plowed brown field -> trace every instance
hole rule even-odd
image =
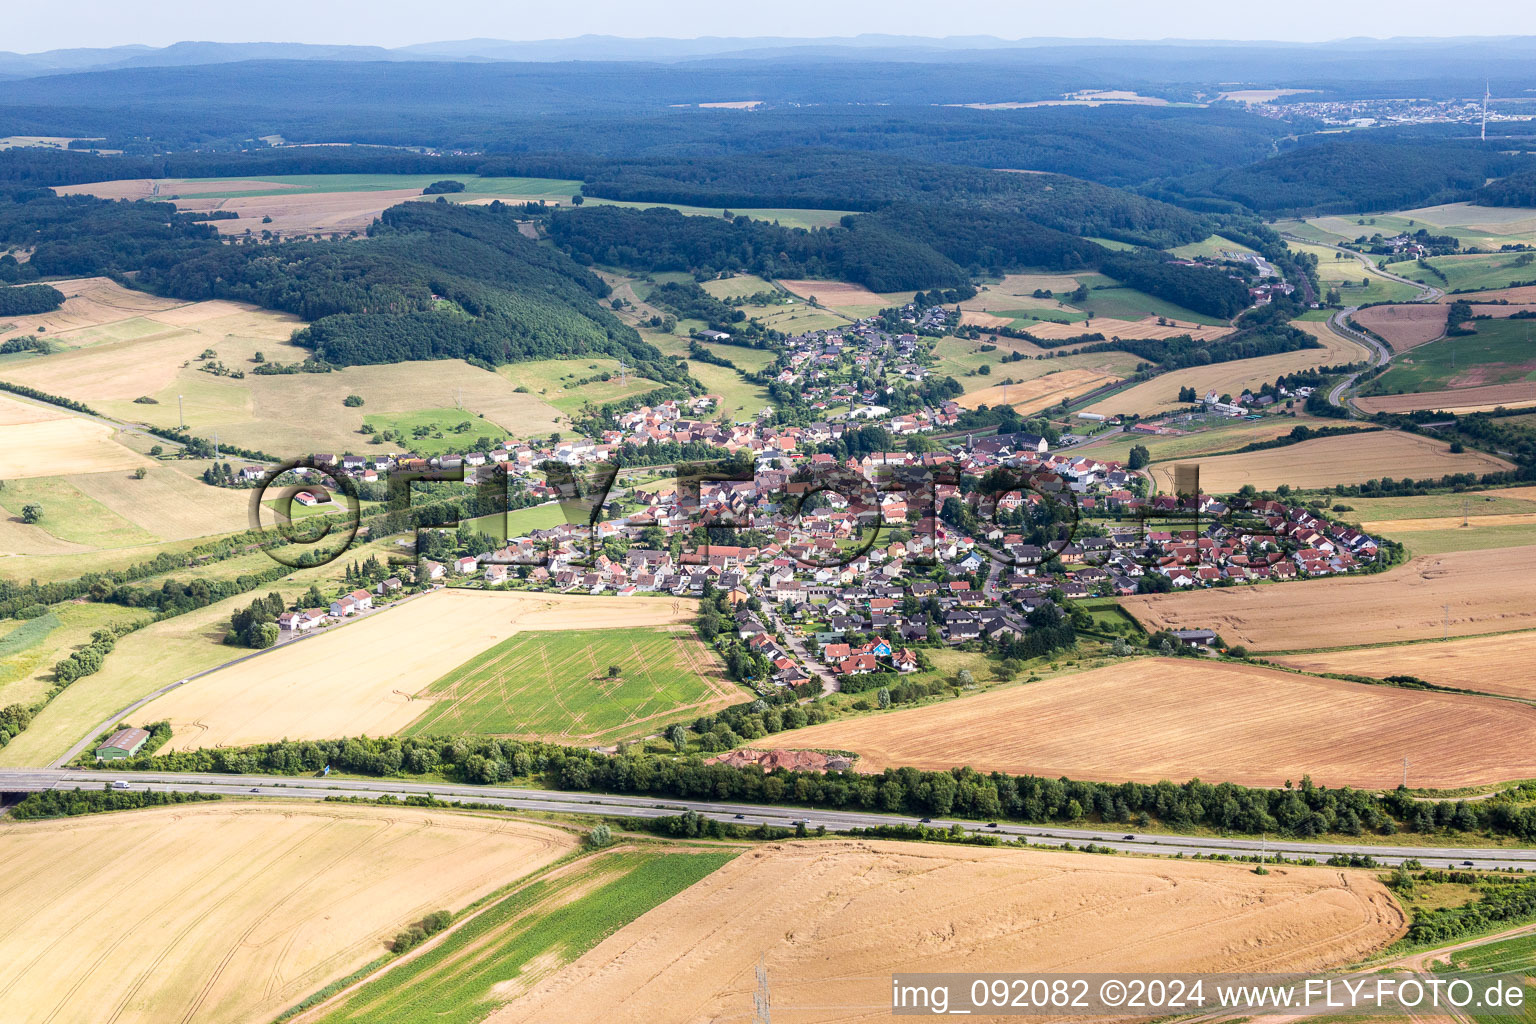
[[[1536,700],[1536,676],[1530,669],[1536,662],[1536,631],[1436,642],[1284,656],[1273,659],[1282,664],[1310,671],[1357,674],[1383,678],[1390,675],[1408,675],[1439,685]]]
[[[1125,598],[1120,603],[1149,629],[1211,628],[1231,644],[1242,644],[1256,650],[1304,650],[1362,646],[1399,641],[1482,634],[1536,627],[1536,547],[1514,547],[1421,556],[1385,573],[1271,585],[1216,589]]]
[[[801,748],[849,750],[860,753],[860,771],[908,765],[932,770],[967,764],[979,770],[1109,781],[1204,780],[1274,788],[1309,775],[1321,785],[1387,789],[1401,782],[1403,756],[1410,758],[1414,784],[1447,789],[1536,776],[1536,708],[1490,699],[1322,679],[1258,667],[1158,658],[1119,664],[912,709],[827,723],[794,732],[787,741]]]
[[[575,1019],[623,1024],[684,1024],[747,1020],[760,956],[770,979],[774,1024],[890,1021],[892,972],[1005,971],[1137,971],[1314,970],[1350,963],[1383,947],[1405,932],[1404,914],[1384,888],[1367,873],[1283,866],[1260,878],[1242,865],[1106,858],[1033,850],[960,848],[908,843],[850,841],[763,847],[750,851],[623,929],[492,1017],[488,1024],[534,1024]],[[1018,1021],[1017,1017],[972,1017],[976,1021]]]
[[[1405,352],[1441,337],[1446,329],[1447,309],[1444,305],[1429,303],[1411,303],[1407,304],[1374,306],[1359,311],[1352,317],[1358,324],[1380,336],[1397,352]]]

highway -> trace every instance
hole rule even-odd
[[[321,800],[328,796],[365,797],[427,795],[443,800],[474,801],[526,812],[642,817],[675,815],[690,810],[719,821],[791,827],[800,819],[836,831],[880,825],[915,825],[913,816],[819,808],[813,809],[670,798],[381,780],[348,780],[311,777],[134,772],[114,776],[111,770],[0,769],[0,792],[27,792],[53,789],[98,788],[119,778],[129,782],[129,789],[213,793],[241,797]],[[1314,857],[1321,861],[1335,854],[1370,854],[1380,864],[1395,865],[1411,857],[1430,867],[1457,867],[1468,861],[1479,869],[1521,868],[1536,872],[1536,848],[1455,848],[1341,844],[1186,836],[1002,823],[994,830],[978,822],[936,817],[928,824],[946,829],[956,824],[969,831],[1015,837],[1040,846],[1080,845],[1090,842],[1124,852],[1167,855],[1220,854],[1242,857],[1264,852],[1289,858]]]

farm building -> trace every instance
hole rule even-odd
[[[94,751],[97,760],[119,759],[133,756],[139,752],[150,735],[146,730],[138,728],[125,728],[116,732]]]

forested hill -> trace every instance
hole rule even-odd
[[[1392,210],[1466,200],[1489,178],[1509,174],[1531,164],[1534,158],[1509,154],[1471,140],[1373,134],[1344,136],[1313,142],[1261,162],[1234,169],[1208,171],[1162,181],[1144,190],[1167,200],[1215,210],[1240,210],[1266,214],[1293,212],[1323,213]]]
[[[326,362],[342,365],[458,357],[490,365],[527,359],[604,353],[621,357],[653,380],[681,381],[685,373],[599,304],[608,289],[600,279],[558,251],[522,236],[512,208],[412,201],[386,211],[364,240],[267,243],[222,240],[212,228],[166,203],[116,202],[85,196],[57,196],[49,189],[0,189],[0,247],[31,247],[30,260],[0,259],[0,282],[24,282],[43,276],[106,275],[159,293],[187,299],[230,298],[290,312],[314,322],[299,338]],[[26,292],[31,302],[48,296]]]
[[[463,358],[489,365],[525,360],[606,353],[624,358],[653,379],[680,380],[683,372],[598,303],[608,286],[564,254],[522,236],[511,207],[411,202],[386,210],[364,240],[214,246],[190,258],[145,267],[139,280],[153,290],[187,299],[231,298],[293,313],[314,322],[294,339],[327,363],[349,365],[441,358]]]
[[[1132,286],[1208,315],[1230,318],[1248,305],[1247,287],[1216,269],[1183,265],[1151,251],[1119,252],[1034,222],[1020,214],[941,204],[900,204],[870,214],[845,216],[841,225],[818,230],[790,229],[746,217],[686,216],[667,207],[647,209],[589,205],[551,212],[547,220],[550,238],[580,263],[598,263],[647,271],[685,271],[707,276],[723,271],[750,272],[771,278],[826,278],[856,282],[877,292],[966,287],[972,277],[1025,268],[1065,271],[1096,269]]]
[[[1028,174],[916,162],[886,155],[797,150],[719,160],[651,160],[610,164],[588,171],[583,190],[589,196],[614,199],[725,207],[799,207],[869,211],[900,202],[945,203],[1025,215],[1038,223],[1073,235],[1105,237],[1159,248],[1197,241],[1209,235],[1212,225],[1202,216],[1160,201],[1084,180],[1051,174]]]
[[[1536,206],[1536,161],[1530,167],[1501,179],[1489,183],[1478,189],[1471,198],[1474,203],[1485,206],[1528,207]]]

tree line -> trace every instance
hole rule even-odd
[[[442,736],[436,737],[360,737],[323,741],[283,741],[250,746],[194,750],[114,762],[113,770],[311,775],[324,769],[380,777],[434,774],[480,784],[521,779],[564,790],[665,795],[675,797],[856,809],[1042,824],[1094,820],[1145,827],[1153,822],[1177,829],[1211,828],[1246,834],[1275,833],[1301,838],[1330,834],[1394,834],[1403,829],[1426,833],[1479,831],[1526,840],[1536,838],[1536,807],[1504,796],[1480,801],[1417,801],[1405,789],[1381,794],[1316,786],[1308,778],[1279,790],[1200,782],[1109,783],[980,772],[967,767],[933,772],[907,767],[866,774],[849,771],[823,774],[708,764],[699,755],[677,756],[630,751],[617,755],[530,741]]]

